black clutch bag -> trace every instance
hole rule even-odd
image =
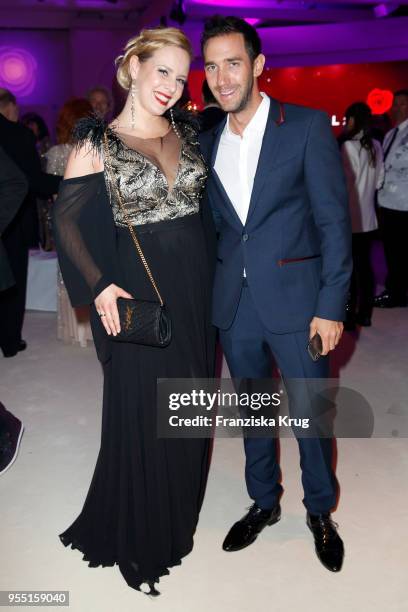
[[[119,342],[128,342],[151,346],[165,347],[170,343],[171,337],[171,320],[164,305],[162,307],[158,301],[147,301],[135,299],[118,298],[117,303],[121,328],[121,332],[115,336],[112,336],[112,339]]]
[[[121,331],[115,336],[111,336],[112,341],[125,342],[157,347],[165,347],[171,342],[171,320],[155,281],[146,260],[134,230],[127,215],[116,181],[112,180],[112,184],[115,189],[118,201],[127,223],[132,238],[139,256],[146,271],[147,275],[158,298],[158,301],[153,301],[134,299],[118,298],[117,302]],[[105,163],[113,179],[113,172],[111,166],[106,131],[104,137]]]

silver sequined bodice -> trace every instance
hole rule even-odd
[[[126,145],[112,128],[108,128],[107,135],[110,163],[105,165],[105,178],[112,206],[115,224],[121,227],[128,226],[118,201],[116,187],[118,188],[128,217],[132,225],[139,225],[175,219],[198,212],[200,200],[204,189],[207,173],[206,165],[200,153],[197,135],[194,129],[187,125],[183,124],[178,127],[181,137],[181,147],[173,186],[169,187],[168,180],[161,168],[140,152]]]

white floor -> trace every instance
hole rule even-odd
[[[335,517],[346,545],[346,556],[343,571],[334,575],[322,567],[315,556],[311,535],[305,525],[296,443],[289,438],[282,441],[282,461],[285,490],[282,521],[275,526],[266,529],[252,546],[242,552],[226,554],[221,549],[222,540],[231,524],[242,515],[249,504],[244,485],[242,440],[216,440],[208,487],[192,554],[160,582],[161,597],[154,600],[127,587],[117,568],[89,568],[79,552],[64,548],[57,537],[80,512],[94,468],[100,439],[101,374],[92,348],[83,349],[62,345],[55,340],[56,315],[48,313],[27,313],[24,337],[28,342],[28,350],[12,359],[0,359],[0,400],[24,422],[26,428],[17,462],[0,478],[1,499],[0,514],[1,543],[0,590],[70,590],[70,609],[74,612],[121,612],[151,610],[171,612],[223,612],[230,609],[239,612],[298,612],[407,612],[408,605],[408,439],[395,437],[398,427],[390,420],[394,438],[338,439],[338,477],[341,484],[341,499]],[[362,331],[357,342],[348,334],[337,354],[337,368],[343,385],[358,384],[373,404],[378,418],[404,419],[407,412],[408,309],[375,312],[373,327]]]

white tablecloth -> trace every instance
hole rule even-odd
[[[29,256],[28,277],[27,288],[26,309],[30,310],[53,311],[57,311],[57,256],[55,252],[47,252],[40,250],[30,250]]]

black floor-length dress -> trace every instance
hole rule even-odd
[[[158,438],[156,432],[156,378],[189,377],[205,378],[213,375],[214,335],[210,322],[211,252],[212,228],[202,204],[206,173],[194,130],[187,124],[179,123],[177,135],[172,129],[161,139],[125,141],[114,128],[106,128],[111,166],[105,162],[105,171],[64,181],[55,208],[54,223],[61,270],[73,304],[90,303],[111,281],[140,299],[154,299],[155,295],[139,258],[115,196],[114,183],[119,187],[127,212],[172,319],[172,340],[167,348],[159,348],[112,342],[105,332],[93,305],[91,311],[91,322],[97,352],[104,369],[103,411],[101,445],[93,478],[81,514],[60,537],[64,545],[79,549],[92,567],[118,565],[129,586],[138,589],[143,582],[154,583],[191,550],[207,478],[209,451],[209,440]],[[82,121],[76,132],[80,140],[86,138],[101,152],[104,125],[94,119]]]

